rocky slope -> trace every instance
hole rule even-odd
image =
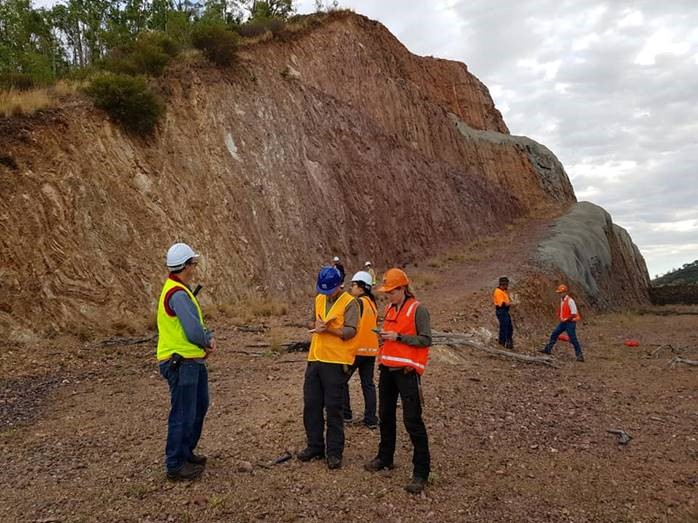
[[[218,70],[198,56],[171,67],[160,85],[167,98],[167,116],[154,137],[147,140],[127,135],[83,100],[27,120],[0,121],[0,176],[7,191],[0,204],[0,242],[5,293],[0,299],[0,324],[13,341],[88,327],[107,328],[151,314],[164,274],[163,253],[173,241],[188,241],[203,254],[201,277],[207,288],[204,300],[220,304],[262,292],[281,296],[286,302],[310,295],[315,271],[335,253],[344,257],[350,269],[371,258],[379,267],[418,261],[452,246],[494,234],[519,219],[560,216],[576,199],[563,167],[546,148],[524,137],[512,137],[484,86],[459,63],[411,55],[383,26],[354,14],[336,14],[315,28],[283,41],[273,40],[245,47],[236,66]],[[620,249],[625,240],[612,244],[611,258],[630,256],[631,280],[643,282],[645,277],[638,253]],[[602,270],[616,270],[613,262]],[[601,296],[612,288],[600,287]]]

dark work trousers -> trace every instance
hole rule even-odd
[[[545,353],[551,353],[554,346],[560,334],[566,331],[574,348],[576,356],[582,356],[582,349],[576,336],[576,323],[573,321],[561,321],[556,327],[551,334],[550,339],[545,348]]]
[[[509,307],[496,307],[496,315],[499,322],[499,330],[498,343],[506,348],[513,349],[513,325],[509,310]]]
[[[171,397],[171,408],[168,420],[168,430],[166,448],[166,467],[168,472],[174,472],[178,470],[191,458],[200,438],[205,417],[209,404],[208,375],[206,364],[200,360],[183,360],[176,371],[171,369],[171,361],[167,360],[159,364],[160,374],[168,381]]]
[[[342,416],[344,393],[344,388],[346,384],[346,375],[341,364],[312,361],[308,363],[305,374],[304,389],[304,424],[306,432],[308,447],[314,450],[325,452],[327,456],[342,457],[344,445],[344,424]],[[326,438],[324,434],[325,430],[325,410],[327,419]]]
[[[396,444],[396,413],[398,394],[402,402],[404,424],[414,447],[413,458],[413,476],[428,479],[430,468],[430,458],[426,428],[422,419],[422,408],[419,392],[419,375],[415,372],[405,373],[403,369],[393,370],[381,365],[379,377],[379,394],[380,440],[378,458],[387,465],[393,463]]]
[[[364,400],[364,423],[368,425],[376,425],[378,421],[376,414],[376,392],[373,379],[375,364],[375,357],[371,356],[356,356],[354,364],[350,367],[347,382],[357,369],[359,373]],[[352,413],[348,383],[344,387],[344,400],[343,415],[345,420],[350,420],[352,417]]]

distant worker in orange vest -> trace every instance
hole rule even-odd
[[[337,469],[341,467],[345,440],[342,414],[344,397],[348,369],[354,363],[355,353],[354,337],[357,331],[359,316],[359,307],[355,298],[341,289],[342,278],[338,270],[333,267],[323,267],[319,272],[316,288],[318,293],[315,299],[314,318],[309,324],[312,336],[303,388],[304,404],[304,423],[307,439],[307,447],[298,453],[297,458],[303,462],[326,457],[328,469]],[[325,411],[326,413],[326,438],[325,433]]]
[[[510,309],[512,302],[508,292],[509,279],[505,276],[499,278],[498,286],[493,293],[493,300],[495,307],[496,316],[499,323],[499,330],[498,343],[508,349],[513,349],[513,323],[510,314]]]
[[[577,362],[581,362],[585,361],[581,346],[578,341],[576,335],[576,322],[581,319],[575,301],[568,293],[568,288],[565,284],[561,284],[557,288],[555,292],[562,295],[560,306],[558,310],[558,316],[560,321],[551,334],[548,344],[539,351],[550,355],[554,346],[558,338],[563,332],[567,332],[571,343],[574,348]]]
[[[367,271],[358,271],[352,278],[349,292],[358,300],[360,312],[359,323],[355,340],[356,350],[356,357],[354,363],[349,369],[344,397],[344,421],[351,421],[352,415],[348,381],[358,368],[364,400],[364,409],[363,424],[370,429],[376,429],[378,425],[378,419],[376,415],[376,392],[374,382],[375,359],[378,353],[379,347],[378,337],[375,330],[377,326],[377,310],[376,301],[371,291],[373,280]]]
[[[409,279],[401,269],[392,268],[385,273],[382,285],[377,291],[387,293],[390,302],[385,313],[383,328],[380,332],[382,343],[379,353],[379,397],[380,439],[378,455],[363,467],[370,472],[394,468],[394,456],[396,444],[396,414],[398,395],[401,399],[404,423],[413,445],[413,479],[405,488],[409,492],[415,494],[422,492],[426,486],[430,471],[430,457],[427,432],[422,418],[421,377],[426,368],[431,342],[430,320],[428,310],[416,300],[409,288]]]

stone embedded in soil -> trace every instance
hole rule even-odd
[[[240,461],[237,466],[237,472],[246,473],[251,473],[253,470],[253,466],[250,462],[246,461]]]

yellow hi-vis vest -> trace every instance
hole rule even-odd
[[[202,311],[196,298],[184,284],[169,277],[163,287],[159,300],[157,312],[157,323],[159,335],[157,349],[157,360],[161,361],[169,359],[175,353],[189,359],[206,357],[206,352],[202,348],[190,342],[187,338],[184,330],[177,316],[168,314],[165,302],[171,296],[175,289],[185,291],[189,296],[196,307],[201,325],[205,328]]]
[[[378,334],[372,330],[377,327],[377,310],[376,306],[370,298],[363,296],[359,298],[362,302],[363,306],[363,311],[357,329],[355,343],[357,347],[356,356],[377,356],[379,348]]]
[[[346,341],[332,334],[326,333],[313,333],[307,361],[316,361],[352,365],[354,361],[356,349],[355,337]],[[315,317],[327,322],[327,326],[334,329],[344,327],[344,315],[346,307],[355,299],[349,294],[344,291],[332,305],[330,309],[326,312],[327,295],[317,294],[315,301]]]

